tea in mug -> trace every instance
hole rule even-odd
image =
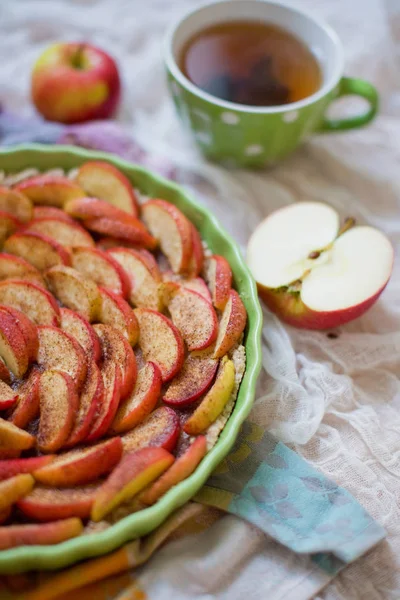
[[[253,106],[277,106],[298,101],[313,95],[320,87],[322,82],[321,68],[311,50],[300,40],[292,34],[278,26],[266,23],[246,21],[233,21],[207,27],[195,35],[186,43],[180,56],[179,65],[182,71],[191,82],[204,91],[221,99],[235,103]]]

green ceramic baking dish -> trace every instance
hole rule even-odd
[[[31,144],[0,150],[0,170],[14,172],[30,167],[46,170],[59,167],[69,170],[90,159],[106,160],[121,169],[134,185],[146,195],[163,198],[178,206],[196,226],[212,251],[226,257],[232,268],[235,286],[239,292],[246,307],[248,318],[244,341],[246,352],[246,370],[239,391],[234,410],[216,444],[191,476],[172,489],[153,506],[125,518],[101,533],[81,536],[57,545],[47,546],[26,546],[0,552],[0,573],[14,573],[37,569],[58,569],[78,561],[110,552],[128,541],[148,533],[161,524],[172,512],[192,498],[231,449],[243,422],[249,413],[254,399],[257,378],[261,365],[261,348],[260,344],[262,321],[262,316],[255,283],[234,240],[228,235],[214,216],[194,200],[182,187],[143,168],[108,154],[83,150],[68,146],[50,146]]]

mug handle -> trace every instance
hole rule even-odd
[[[370,122],[377,114],[379,103],[379,96],[375,87],[367,81],[356,78],[342,77],[336,97],[331,101],[334,102],[339,98],[348,95],[356,95],[366,99],[369,103],[369,109],[363,114],[356,116],[343,119],[328,119],[326,117],[316,131],[320,132],[330,132],[347,130],[363,126]]]

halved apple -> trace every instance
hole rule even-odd
[[[77,393],[75,383],[68,373],[52,370],[48,370],[40,375],[39,387],[40,409],[40,416],[38,436],[37,440],[40,451],[46,453],[52,453],[61,448],[68,438],[72,429],[75,415],[79,407],[79,397]]]
[[[171,383],[168,388],[163,397],[163,401],[167,404],[173,407],[181,407],[192,403],[208,390],[211,385],[218,367],[218,361],[208,356],[201,356],[189,355],[184,364],[181,370]]]
[[[132,215],[137,216],[139,212],[139,207],[135,192],[128,178],[114,166],[104,161],[89,161],[80,167],[76,176],[77,183],[85,190],[86,194],[103,200]]]
[[[93,360],[97,362],[101,359],[101,349],[99,340],[97,335],[90,323],[81,315],[71,309],[61,308],[61,319],[60,328],[74,338],[80,344],[89,360],[87,361]]]
[[[47,218],[36,219],[30,222],[24,231],[39,233],[57,241],[59,244],[73,248],[76,247],[94,247],[94,240],[87,231],[75,222],[71,223],[63,219],[47,217]]]
[[[18,427],[24,429],[30,423],[39,416],[40,405],[39,390],[40,372],[38,368],[33,368],[30,372],[27,379],[24,380],[17,390],[18,394],[18,401],[9,418],[12,423]]]
[[[14,189],[28,197],[34,204],[44,205],[48,205],[62,208],[65,202],[74,198],[80,197],[85,195],[82,189],[75,183],[67,177],[42,174],[25,180],[16,185]]]
[[[99,439],[108,431],[118,409],[121,395],[121,386],[122,378],[120,366],[112,360],[105,360],[101,368],[101,374],[103,381],[104,390],[103,399],[95,418],[91,425],[89,433],[86,438],[86,442],[91,442]]]
[[[57,328],[49,326],[39,326],[38,330],[39,346],[37,360],[38,364],[47,369],[61,371],[68,374],[72,379],[76,387],[79,389],[86,377],[87,365],[85,353],[79,343],[72,336]]]
[[[35,437],[22,429],[19,428],[12,423],[1,418],[0,419],[0,452],[7,451],[20,451],[29,449],[35,445]]]
[[[92,484],[82,487],[78,487],[58,489],[54,487],[50,488],[39,485],[34,488],[30,493],[17,502],[17,506],[28,518],[44,522],[55,521],[72,517],[78,517],[84,519],[89,518],[92,506],[99,488],[99,484]]]
[[[174,457],[168,452],[161,448],[145,448],[133,453],[126,455],[99,489],[91,513],[91,517],[93,521],[97,522],[101,520],[115,508],[125,501],[130,499],[158,477],[174,462]]]
[[[101,303],[98,315],[98,320],[105,325],[109,325],[121,332],[121,333],[133,347],[137,342],[139,334],[139,328],[137,319],[132,309],[126,301],[120,296],[105,288],[99,287],[99,291],[101,299]]]
[[[192,254],[189,265],[189,273],[192,278],[197,277],[201,272],[203,268],[204,258],[204,253],[202,241],[199,233],[195,226],[191,222]]]
[[[17,309],[4,305],[0,305],[0,311],[4,310],[9,313],[16,323],[25,341],[29,362],[35,362],[37,358],[38,344],[38,340],[37,327],[24,313]]]
[[[88,363],[88,367],[86,379],[82,389],[79,401],[79,408],[75,417],[73,428],[64,446],[65,447],[71,447],[75,446],[87,437],[92,426],[102,405],[104,397],[104,385],[102,375],[96,363],[93,360]]]
[[[60,310],[53,296],[46,290],[34,283],[29,281],[7,280],[0,283],[0,304],[9,305],[16,308],[28,316],[32,321],[38,325],[58,325],[60,321]]]
[[[20,227],[21,223],[14,217],[10,214],[4,211],[0,211],[0,247],[4,247],[3,246],[7,238],[12,234]]]
[[[162,251],[168,259],[172,269],[176,273],[183,273],[188,272],[192,255],[192,227],[190,222],[180,210],[172,204],[164,200],[157,199],[153,199],[146,202],[142,207],[142,213],[143,219],[152,234],[159,242]]]
[[[34,471],[51,463],[54,458],[51,454],[45,456],[41,456],[25,458],[7,459],[0,462],[0,481],[13,477],[20,474],[32,473]]]
[[[0,411],[12,408],[18,400],[18,395],[16,391],[11,388],[8,384],[1,380],[0,381]]]
[[[211,293],[212,301],[215,307],[220,310],[223,310],[229,298],[229,295],[232,283],[232,272],[229,263],[223,256],[217,255],[213,255],[206,260],[203,274]]]
[[[57,266],[47,271],[45,275],[49,288],[60,302],[66,307],[71,309],[81,315],[90,322],[96,320],[98,315],[101,304],[101,299],[99,291],[96,284],[92,280],[88,279],[73,268],[62,266]]]
[[[138,372],[136,383],[131,393],[120,405],[116,415],[112,424],[112,431],[119,433],[128,431],[144,420],[152,411],[155,407],[159,398],[162,384],[161,373],[159,369],[155,363],[149,362]]]
[[[158,291],[158,287],[161,280],[161,276],[157,264],[152,255],[144,251],[138,251],[130,249],[117,247],[106,252],[124,269],[124,271],[130,280],[130,291],[129,300],[134,306],[145,307],[155,310],[161,310],[162,307]]]
[[[3,360],[10,371],[18,378],[22,378],[27,370],[29,362],[29,357],[24,336],[22,334],[20,328],[11,314],[0,306],[0,356]]]
[[[40,271],[48,269],[56,265],[70,265],[71,259],[69,251],[53,239],[47,236],[35,232],[23,231],[10,236],[6,241],[4,245],[4,251],[24,259]]]
[[[269,308],[285,321],[294,326],[311,329],[324,329],[339,326],[363,314],[377,299],[387,284],[391,274],[394,254],[392,245],[385,235],[369,226],[352,227],[353,221],[349,220],[340,229],[338,213],[330,206],[316,202],[301,202],[286,207],[273,213],[258,226],[248,243],[247,262],[258,284],[260,294]]]
[[[216,420],[223,410],[229,400],[233,390],[235,382],[235,369],[233,361],[224,356],[220,364],[214,384],[193,413],[184,424],[183,430],[190,435],[197,435],[205,432],[212,423]]]
[[[129,296],[130,288],[130,281],[127,275],[118,262],[114,260],[113,256],[97,248],[74,248],[72,256],[72,266],[81,273],[94,281],[100,286],[109,290],[126,298]]]
[[[230,292],[228,300],[223,311],[219,325],[219,330],[217,339],[215,344],[214,355],[215,358],[221,358],[238,342],[242,334],[246,324],[247,316],[246,310],[238,293],[233,288]]]
[[[61,520],[48,523],[33,524],[15,525],[0,527],[0,550],[21,546],[32,545],[42,545],[57,544],[77,536],[81,534],[83,530],[83,524],[79,518],[68,518],[70,519]]]
[[[32,202],[27,197],[15,190],[2,186],[0,186],[0,212],[8,213],[22,223],[26,223],[30,221],[33,215],[33,209]]]
[[[171,315],[173,323],[176,325],[187,345],[189,351],[200,350],[207,348],[215,341],[218,331],[218,323],[216,314],[214,308],[204,297],[189,289],[181,288],[173,297],[168,305],[168,309]]]
[[[161,406],[150,414],[147,418],[128,433],[121,437],[124,453],[132,452],[145,447],[161,447],[172,452],[176,445],[180,431],[180,426],[179,419],[176,413],[172,408]]]
[[[120,438],[116,437],[87,448],[82,448],[74,450],[58,455],[50,464],[39,469],[33,473],[35,479],[45,485],[55,487],[71,487],[77,485],[84,485],[97,479],[101,476],[111,471],[120,460],[122,455],[122,444]]]
[[[149,233],[141,221],[134,217],[128,215],[123,218],[96,217],[90,218],[85,221],[86,228],[96,233],[122,239],[132,243],[152,249],[156,247],[157,243],[156,239]]]
[[[145,308],[138,308],[134,311],[139,323],[139,345],[145,359],[155,363],[159,368],[164,382],[168,381],[174,377],[181,368],[184,360],[184,345],[181,335],[176,327],[167,317],[156,311]]]
[[[0,482],[0,512],[2,512],[10,507],[18,500],[29,493],[32,489],[34,485],[34,478],[29,474],[18,474]]]
[[[137,374],[137,367],[134,353],[131,347],[120,331],[113,327],[105,324],[95,324],[94,329],[100,341],[104,360],[109,360],[118,365],[121,371],[121,390],[120,388],[121,399],[125,398],[132,390],[136,380]]]
[[[19,257],[10,254],[0,253],[0,281],[10,279],[14,279],[31,281],[44,287],[44,281],[40,272],[27,261]]]
[[[36,220],[37,219],[48,219],[46,218],[54,219],[54,218],[70,223],[75,223],[74,219],[72,218],[62,209],[50,206],[43,206],[37,205],[33,207],[33,213],[32,218]]]
[[[191,475],[207,452],[207,441],[205,436],[198,436],[183,454],[177,458],[170,468],[165,472],[150,486],[140,494],[139,500],[147,505],[152,505],[171,488]]]

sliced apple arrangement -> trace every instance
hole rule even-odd
[[[300,202],[273,212],[258,226],[250,238],[247,250],[247,262],[257,282],[260,295],[270,309],[284,321],[293,326],[310,329],[328,329],[344,324],[360,316],[375,303],[389,281],[392,270],[394,255],[393,247],[387,237],[375,228],[367,226],[355,226],[354,219],[348,218],[341,227],[339,216],[333,208],[325,204],[316,202]]]
[[[163,199],[150,199],[141,204],[128,179],[109,163],[94,161],[85,163],[73,177],[40,174],[21,181],[13,187],[0,187],[0,411],[0,550],[26,544],[55,544],[84,533],[86,525],[96,521],[114,522],[113,512],[124,504],[137,510],[152,504],[196,469],[229,418],[245,367],[244,352],[241,340],[246,323],[246,312],[240,296],[232,287],[232,273],[226,258],[205,252],[199,232],[177,207]]]

